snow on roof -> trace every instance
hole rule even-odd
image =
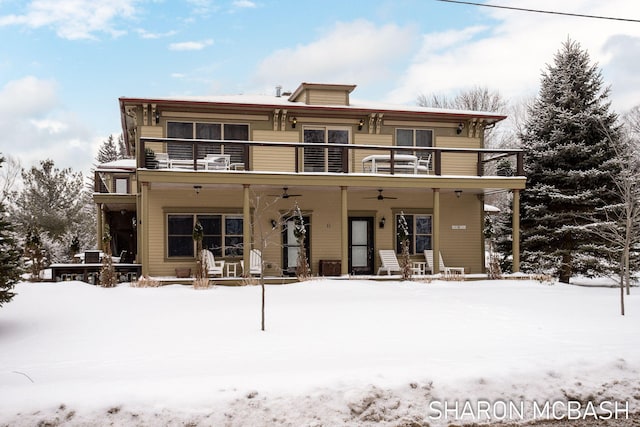
[[[501,211],[498,207],[492,205],[486,204],[484,204],[484,212],[491,213],[497,213]]]
[[[249,95],[239,94],[234,95],[194,96],[187,96],[165,97],[144,99],[145,101],[157,103],[166,102],[183,102],[249,105],[255,105],[292,108],[298,107],[309,109],[317,108],[322,109],[364,110],[404,112],[444,115],[450,115],[484,117],[501,120],[507,116],[498,113],[466,110],[445,109],[412,105],[395,104],[351,99],[350,105],[320,104],[307,104],[303,102],[291,101],[286,96],[262,95]],[[140,99],[124,97],[120,100],[138,100]]]
[[[116,171],[123,170],[128,171],[136,169],[136,160],[133,158],[126,159],[121,159],[113,161],[100,164],[97,169],[101,171]]]

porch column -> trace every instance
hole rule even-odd
[[[348,187],[344,186],[341,186],[341,275],[349,275],[348,266],[348,236],[348,213],[347,190]]]
[[[98,245],[102,242],[102,238],[104,234],[104,219],[105,221],[103,209],[104,211],[104,205],[102,204],[97,204],[96,206],[97,224],[96,231],[97,235],[97,239]]]
[[[250,204],[250,184],[243,184],[243,263],[244,267],[243,271],[250,272],[250,255],[252,247],[251,236],[251,227]]]
[[[432,243],[433,257],[432,264],[434,267],[434,271],[432,271],[432,274],[439,274],[440,270],[439,261],[439,255],[440,251],[439,247],[440,237],[440,188],[433,188],[433,213],[432,236]]]
[[[149,182],[142,182],[141,185],[142,194],[141,199],[142,211],[140,214],[139,212],[140,218],[138,229],[139,229],[139,238],[140,238],[138,247],[140,260],[139,261],[142,265],[142,275],[149,276]]]
[[[520,202],[520,190],[513,190],[512,224],[512,257],[513,259],[512,272],[515,273],[520,271]]]

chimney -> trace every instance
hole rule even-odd
[[[281,97],[282,86],[281,85],[277,85],[276,88],[276,97]]]

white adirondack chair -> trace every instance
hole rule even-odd
[[[439,273],[443,273],[448,276],[452,276],[456,275],[463,276],[464,274],[464,267],[447,267],[444,262],[441,254],[439,251]],[[433,275],[438,273],[434,271],[433,260],[433,250],[424,250],[425,259]]]
[[[224,260],[216,261],[212,252],[206,249],[202,250],[202,259],[206,264],[207,272],[208,276],[218,276],[223,277],[224,264],[225,262]]]
[[[262,275],[262,256],[260,250],[256,249],[252,249],[250,253],[250,264],[249,275]],[[243,275],[245,274],[244,265],[243,261],[241,264],[243,271]]]
[[[381,272],[386,270],[388,275],[391,275],[391,271],[401,272],[401,268],[398,261],[394,250],[379,250],[379,254],[382,264],[379,268],[377,274],[379,275]]]

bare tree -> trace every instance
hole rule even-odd
[[[614,259],[611,260],[612,265],[616,266],[616,272],[619,279],[621,316],[625,314],[625,291],[629,295],[634,267],[632,258],[633,250],[640,242],[640,157],[638,153],[640,146],[640,141],[634,137],[628,122],[623,124],[622,131],[619,138],[609,138],[615,153],[615,157],[620,170],[616,173],[615,190],[619,202],[601,208],[605,216],[605,221],[592,223],[589,228],[593,234],[609,243]]]
[[[18,159],[10,156],[4,156],[4,162],[0,171],[0,204],[7,202],[21,175],[22,168]]]
[[[252,249],[258,249],[262,255],[259,282],[261,289],[261,330],[266,331],[265,320],[266,292],[264,274],[264,269],[266,262],[264,255],[266,247],[276,244],[281,231],[286,225],[288,219],[292,218],[295,213],[293,208],[282,211],[278,209],[279,202],[284,198],[277,196],[270,196],[266,194],[262,194],[254,193],[251,198],[251,203],[253,208],[252,229]]]
[[[424,107],[477,111],[482,111],[500,113],[506,113],[508,107],[508,103],[499,92],[480,86],[475,86],[469,89],[462,90],[451,98],[441,94],[432,94],[428,95],[422,94],[418,95],[417,100],[417,104]],[[495,128],[487,128],[485,131],[485,146],[492,146],[492,136]]]

